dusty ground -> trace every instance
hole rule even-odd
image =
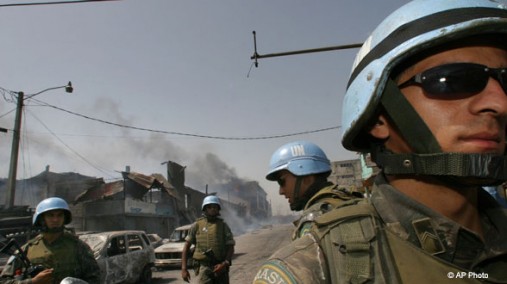
[[[273,225],[267,226],[242,235],[235,238],[236,241],[235,254],[230,272],[230,284],[243,284],[251,282],[261,264],[265,260],[274,252],[279,248],[290,241],[290,237],[293,229],[293,224],[283,224],[281,225]],[[179,269],[173,269],[171,270],[157,271],[153,273],[153,283],[157,284],[168,283],[186,283],[181,278],[181,273]],[[193,277],[193,272],[190,273]]]

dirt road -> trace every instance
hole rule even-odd
[[[261,264],[265,260],[274,252],[279,248],[290,241],[290,237],[293,229],[293,224],[279,224],[264,227],[242,235],[235,238],[236,242],[235,253],[230,272],[230,284],[247,284],[251,282]],[[159,271],[153,272],[153,283],[157,284],[168,283],[186,283],[181,278],[181,273],[179,269]],[[193,271],[191,271],[191,275],[194,276]]]

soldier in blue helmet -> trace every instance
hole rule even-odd
[[[361,197],[360,193],[356,193],[352,194],[345,189],[331,183],[327,179],[331,172],[331,167],[330,162],[323,150],[317,144],[307,141],[294,141],[286,144],[277,149],[272,155],[269,166],[269,171],[266,177],[267,180],[278,182],[280,195],[284,195],[288,200],[291,210],[296,211],[303,211],[298,221],[295,222],[296,228],[292,238],[296,239],[307,233],[311,226],[313,220],[317,217],[327,212],[337,205],[353,198]]]
[[[342,145],[351,151],[369,153],[381,169],[375,180],[370,198],[339,207],[315,219],[311,231],[274,254],[258,271],[253,283],[507,283],[507,211],[481,187],[502,184],[507,178],[506,134],[507,125],[507,1],[496,0],[415,0],[406,4],[386,18],[364,43],[355,60],[342,106]]]
[[[44,200],[39,203],[33,216],[33,225],[41,228],[41,234],[29,241],[22,248],[27,257],[33,266],[40,266],[44,269],[32,278],[25,279],[21,279],[23,267],[18,258],[10,258],[1,274],[0,283],[16,284],[29,283],[38,284],[51,283],[60,283],[64,278],[71,277],[80,279],[89,283],[100,283],[100,270],[98,265],[89,246],[82,241],[75,235],[69,232],[65,229],[65,225],[69,224],[72,219],[72,214],[66,201],[57,197],[52,197]]]
[[[191,245],[196,245],[192,257],[196,263],[196,269],[197,283],[204,284],[229,284],[229,267],[231,266],[235,243],[231,229],[227,224],[220,216],[221,204],[219,198],[213,195],[204,197],[201,208],[204,215],[193,223],[185,240],[185,244],[182,253],[182,277],[184,281],[190,282],[191,277],[187,267],[187,259]]]

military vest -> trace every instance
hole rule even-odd
[[[82,273],[79,271],[80,264],[78,263],[77,252],[77,237],[65,233],[62,237],[50,245],[46,245],[41,235],[28,242],[25,248],[28,257],[33,265],[41,265],[47,268],[54,268],[53,272],[55,283],[59,283],[64,278],[68,276],[78,276]]]
[[[225,225],[222,219],[218,218],[214,222],[210,222],[204,217],[200,218],[196,221],[196,248],[193,255],[194,259],[202,261],[210,261],[203,253],[209,249],[212,250],[216,258],[221,261],[225,259],[225,233],[226,235]]]
[[[311,232],[326,255],[327,266],[329,270],[328,283],[455,283],[507,283],[507,274],[506,263],[493,264],[489,267],[483,268],[481,272],[467,271],[463,269],[432,255],[426,251],[400,238],[384,226],[377,214],[374,207],[365,200],[352,200],[352,201],[328,213],[316,218]]]
[[[343,188],[339,188],[338,185],[329,185],[319,190],[315,195],[310,198],[306,204],[301,216],[294,224],[296,228],[293,233],[292,240],[294,240],[309,232],[313,221],[319,216],[326,213],[332,209],[338,207],[345,202],[352,199],[363,198],[358,194],[352,193]]]

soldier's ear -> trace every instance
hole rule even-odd
[[[303,176],[303,178],[302,185],[306,187],[308,187],[314,183],[316,179],[315,175],[305,175],[307,176]]]
[[[370,134],[375,138],[376,138],[380,140],[384,140],[388,138],[390,134],[390,131],[387,120],[384,115],[380,114],[378,118],[376,123],[374,124],[370,130]]]

